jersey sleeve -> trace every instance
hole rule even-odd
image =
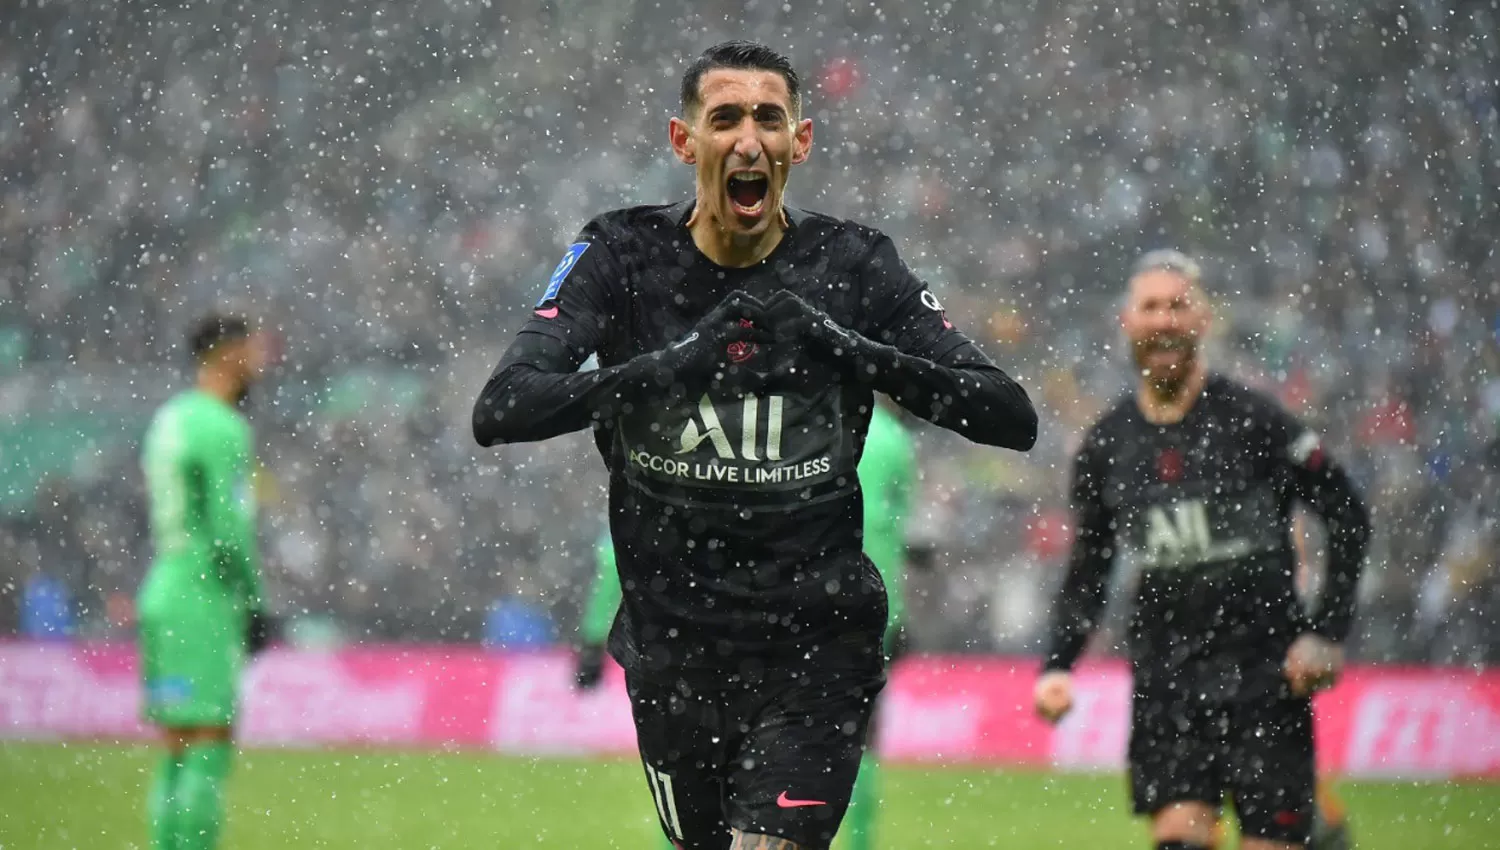
[[[1026,451],[1036,442],[1038,414],[1021,386],[992,362],[973,341],[955,327],[929,286],[906,266],[889,237],[878,233],[857,265],[865,317],[857,333],[895,350],[894,367],[877,387],[914,414],[980,443]]]
[[[856,329],[873,340],[893,346],[908,354],[937,362],[953,350],[973,345],[972,341],[954,325],[929,285],[911,270],[900,256],[892,240],[883,234],[878,234],[869,248],[860,266],[864,297],[869,305],[866,327]]]
[[[1074,460],[1070,496],[1075,526],[1074,535],[1067,571],[1054,605],[1044,655],[1044,669],[1049,670],[1070,670],[1080,656],[1104,609],[1109,576],[1114,557],[1115,533],[1112,515],[1103,497],[1105,466],[1100,447],[1090,438]]]
[[[205,531],[212,544],[220,575],[229,589],[251,610],[259,609],[263,604],[256,522],[256,508],[253,484],[253,451],[249,429],[238,422],[205,422],[195,441],[192,470],[201,491]]]
[[[158,412],[144,437],[141,464],[147,491],[151,532],[158,556],[171,556],[189,550],[200,534],[202,497],[201,482],[189,474],[193,466],[191,447],[187,436],[191,429],[185,426],[180,416],[165,412]]]
[[[622,600],[622,590],[617,568],[615,551],[610,535],[605,533],[595,545],[596,574],[584,609],[580,627],[582,644],[587,645],[602,645],[606,642]]]
[[[549,279],[520,334],[537,334],[557,340],[566,346],[570,356],[580,364],[605,345],[617,314],[616,301],[617,284],[623,277],[622,271],[614,260],[610,243],[600,222],[596,220],[586,225],[568,247]]]
[[[1311,623],[1312,630],[1332,640],[1343,641],[1352,627],[1357,588],[1370,535],[1370,527],[1367,509],[1354,483],[1340,464],[1328,454],[1318,433],[1268,399],[1255,401],[1257,418],[1266,423],[1266,445],[1273,468],[1283,475],[1294,497],[1308,505],[1322,520],[1328,532],[1328,559],[1322,597]]]
[[[624,272],[613,259],[610,241],[597,220],[585,227],[559,263],[525,325],[521,328],[488,379],[475,403],[472,422],[474,438],[481,445],[542,440],[609,422],[622,404],[623,365],[578,373],[579,366],[609,343],[609,332],[623,313],[616,308]]]

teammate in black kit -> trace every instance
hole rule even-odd
[[[610,474],[610,526],[625,598],[608,646],[627,674],[642,757],[664,830],[684,848],[827,848],[840,822],[858,769],[873,697],[883,685],[887,602],[879,574],[861,551],[862,505],[856,470],[876,390],[918,415],[978,442],[1026,451],[1036,441],[1037,417],[1026,393],[950,323],[936,297],[901,261],[891,240],[873,229],[784,205],[787,175],[812,149],[812,124],[801,117],[799,80],[788,60],[763,46],[733,41],[707,50],[682,78],[682,116],[669,123],[673,153],[696,170],[695,200],[609,212],[587,223],[475,404],[474,432],[480,444],[539,440],[590,427]],[[579,374],[578,365],[597,352],[600,369]]]
[[[1135,810],[1152,817],[1154,839],[1161,850],[1208,848],[1224,793],[1229,791],[1239,815],[1246,850],[1304,846],[1314,820],[1314,763],[1311,692],[1332,684],[1343,662],[1339,644],[1349,631],[1368,530],[1365,508],[1346,474],[1322,448],[1319,437],[1265,396],[1207,371],[1196,354],[1212,319],[1195,262],[1173,251],[1144,256],[1131,279],[1122,322],[1141,376],[1137,390],[1110,409],[1088,433],[1075,461],[1072,488],[1077,530],[1069,571],[1057,601],[1036,705],[1042,716],[1056,721],[1072,706],[1070,671],[1103,610],[1107,577],[1118,553],[1127,553],[1141,569],[1127,636],[1135,684],[1128,760]],[[1298,601],[1290,512],[1296,500],[1310,505],[1330,531],[1327,576],[1320,608],[1312,615]]]

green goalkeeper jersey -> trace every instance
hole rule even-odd
[[[862,456],[857,469],[864,500],[864,551],[883,575],[889,598],[889,629],[897,629],[904,616],[904,571],[907,523],[915,474],[915,452],[910,433],[895,414],[877,404],[872,416]],[[581,639],[586,644],[602,644],[606,641],[620,604],[622,593],[612,544],[607,531],[596,544],[597,575],[581,621]]]
[[[240,613],[258,609],[262,604],[253,484],[252,432],[244,416],[230,404],[206,392],[194,389],[175,396],[159,409],[146,432],[141,460],[149,498],[150,530],[156,554],[140,593],[140,607],[156,609],[197,602],[226,603]]]
[[[864,508],[863,549],[882,574],[889,596],[889,628],[894,629],[904,621],[904,568],[906,557],[906,530],[915,475],[915,452],[910,434],[894,413],[877,404],[872,416],[857,473],[862,488]]]

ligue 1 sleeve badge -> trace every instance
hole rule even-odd
[[[535,306],[539,310],[556,298],[564,281],[587,249],[590,243],[586,242],[578,242],[570,245],[562,258],[550,276],[547,288]]]

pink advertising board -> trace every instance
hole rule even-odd
[[[633,731],[621,673],[611,665],[600,688],[580,695],[572,686],[572,663],[566,653],[493,653],[471,648],[376,646],[321,652],[279,649],[257,658],[246,675],[240,735],[250,745],[323,746],[458,747],[540,755],[628,754],[633,751]],[[906,659],[893,671],[884,699],[878,746],[893,761],[1058,767],[1075,770],[1115,770],[1121,767],[1128,729],[1129,682],[1126,668],[1108,662],[1080,669],[1077,709],[1055,730],[1036,720],[1029,707],[1036,666],[1028,657],[917,656]],[[1500,779],[1500,674],[1432,668],[1357,667],[1318,701],[1318,739],[1323,769],[1355,776],[1403,778],[1476,777]],[[69,738],[138,739],[149,734],[137,719],[140,699],[134,650],[129,645],[0,642],[0,738],[45,740]]]

